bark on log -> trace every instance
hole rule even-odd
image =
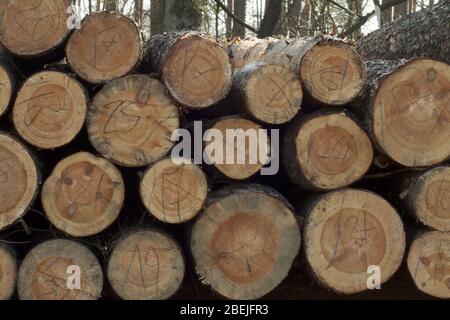
[[[187,31],[185,32],[174,32],[152,36],[146,45],[146,54],[142,66],[146,73],[153,71],[159,75],[173,97],[180,105],[193,109],[200,109],[208,107],[217,103],[226,97],[230,90],[232,82],[232,71],[228,55],[223,46],[216,41],[197,32]]]
[[[288,122],[293,119],[300,110],[303,97],[303,90],[296,74],[291,71],[287,68],[281,65],[267,64],[263,62],[255,62],[247,65],[235,72],[234,76],[232,89],[233,103],[237,105],[253,118],[258,121],[268,124],[282,124]]]
[[[179,128],[179,111],[166,94],[165,87],[157,80],[146,76],[136,75],[115,80],[106,85],[95,97],[88,110],[87,127],[91,143],[104,157],[122,166],[131,167],[139,167],[148,165],[165,157],[174,144],[171,140],[172,133]]]
[[[306,215],[305,234],[305,247],[307,260],[314,274],[322,285],[340,294],[352,294],[368,290],[368,266],[379,266],[381,271],[381,283],[387,282],[398,269],[402,261],[405,248],[405,235],[402,221],[396,211],[389,203],[379,196],[367,191],[352,189],[344,189],[326,194],[321,196],[303,209]]]
[[[200,168],[196,164],[175,163],[171,158],[160,161],[146,171],[140,185],[140,194],[142,201],[149,212],[160,221],[168,223],[177,224],[183,223],[195,217],[203,207],[207,197],[208,191],[208,185],[206,176]]]
[[[287,275],[300,248],[301,237],[298,223],[294,215],[294,211],[283,197],[271,188],[255,185],[249,185],[236,188],[224,189],[211,196],[205,209],[195,224],[192,230],[190,246],[196,263],[196,269],[203,283],[212,287],[212,289],[228,299],[256,299],[265,295],[278,286]]]
[[[326,191],[340,188],[350,185],[364,176],[371,166],[373,159],[373,149],[371,141],[367,135],[352,118],[341,112],[324,110],[298,118],[290,126],[285,136],[283,146],[283,159],[287,173],[293,183],[312,191]]]
[[[66,9],[70,6],[70,1],[66,0],[50,0],[34,1],[10,0],[3,12],[0,23],[0,41],[5,48],[13,54],[21,58],[38,58],[53,53],[64,44],[70,33],[67,23],[69,16]]]
[[[379,59],[388,60],[407,59],[418,57],[432,58],[450,63],[450,35],[448,31],[449,26],[450,6],[450,1],[446,0],[442,0],[433,6],[411,14],[395,21],[378,30],[377,30],[362,38],[357,43],[357,49],[365,60],[374,60]]]
[[[26,80],[18,93],[13,109],[12,117],[15,128],[21,137],[29,143],[39,148],[46,149],[54,149],[69,144],[78,134],[82,128],[86,119],[87,103],[88,97],[86,92],[80,83],[70,76],[61,72],[49,71],[45,71],[36,74]]]
[[[170,298],[180,287],[184,278],[185,270],[185,263],[182,251],[178,244],[171,237],[160,231],[148,229],[144,230],[135,231],[123,236],[119,239],[112,252],[107,268],[107,277],[112,287],[118,296],[126,300],[164,300]]]
[[[15,253],[14,252],[11,247],[4,244],[0,242],[0,300],[9,300],[14,293],[16,288],[17,270],[18,267]]]
[[[98,260],[89,249],[75,242],[67,240],[58,239],[44,242],[32,249],[25,257],[19,269],[18,284],[17,289],[20,300],[96,300],[100,297],[103,286],[103,272]],[[76,280],[77,274],[80,279],[80,288],[76,287]],[[69,288],[69,284],[74,286],[74,288]],[[71,275],[75,276],[72,282]],[[70,267],[76,267],[72,271]]]
[[[124,182],[120,172],[108,161],[85,152],[75,154],[61,161],[44,184],[41,197],[44,210],[51,223],[58,229],[74,237],[84,237],[98,234],[111,225],[117,218],[123,205],[125,194]]]
[[[39,181],[38,170],[35,162],[27,149],[17,140],[3,133],[0,133],[0,230],[4,229],[23,217],[36,196],[38,191]]]
[[[101,12],[88,15],[83,21],[80,30],[76,30],[70,38],[66,48],[66,53],[67,61],[73,71],[79,76],[85,80],[92,83],[102,83],[128,75],[136,68],[142,57],[143,45],[140,31],[136,24],[130,19],[118,13],[112,12]]]
[[[444,232],[450,232],[450,167],[446,166],[441,166],[430,170],[417,176],[410,180],[411,182],[404,195],[407,207],[412,214],[422,223],[430,228]]]
[[[13,103],[15,98],[18,84],[18,78],[17,74],[16,69],[11,62],[7,59],[1,56],[1,51],[0,54],[0,117],[4,114]]]
[[[369,81],[366,92],[360,100],[354,103],[355,111],[364,115],[365,123],[375,145],[390,158],[399,164],[410,167],[423,166],[430,166],[444,161],[450,157],[450,146],[448,142],[450,138],[450,111],[448,102],[450,91],[450,66],[444,63],[428,59],[416,59],[408,61],[373,61],[367,63],[369,71]]]
[[[300,77],[305,92],[313,103],[318,103],[326,105],[345,105],[360,95],[367,79],[366,69],[360,57],[354,49],[344,41],[329,36],[318,36],[314,38],[301,38],[289,40],[285,39],[253,39],[236,41],[230,45],[232,64],[235,69],[241,68],[247,64],[256,61],[263,61],[273,64],[280,64],[289,68]]]
[[[408,269],[415,284],[418,289],[427,294],[436,297],[446,299],[450,298],[450,267],[448,263],[450,256],[450,234],[436,231],[427,232],[419,236],[412,244],[407,260]]]
[[[212,136],[209,141],[205,143],[205,152],[213,166],[220,174],[226,178],[234,180],[245,180],[257,174],[265,164],[265,159],[260,155],[267,155],[270,150],[270,143],[268,134],[259,135],[263,127],[250,120],[237,116],[231,116],[217,119],[211,128]],[[214,131],[221,134],[216,138]]]

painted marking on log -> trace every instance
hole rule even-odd
[[[230,217],[219,225],[217,229],[214,233],[211,240],[211,252],[218,268],[232,281],[238,283],[251,283],[257,281],[270,271],[277,261],[277,252],[278,248],[277,241],[278,235],[273,221],[261,215],[246,213],[239,213]]]
[[[345,273],[350,274],[365,273],[370,265],[379,265],[385,255],[387,247],[385,232],[381,224],[374,214],[364,210],[347,208],[344,208],[328,219],[325,223],[322,231],[321,240],[322,253],[329,262],[328,268],[333,267]]]
[[[55,14],[47,14],[51,9],[47,3],[41,0],[38,0],[37,4],[33,1],[34,6],[23,10],[17,11],[14,17],[15,22],[20,28],[21,32],[14,35],[17,37],[19,34],[23,41],[31,41],[35,42],[40,41],[52,32],[56,19],[57,18]],[[44,13],[46,15],[41,15]]]

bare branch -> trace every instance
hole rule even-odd
[[[235,15],[219,0],[214,0],[214,2],[230,16],[233,20],[256,34],[259,32],[256,29],[249,25],[245,22],[240,19]]]

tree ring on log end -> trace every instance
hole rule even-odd
[[[373,148],[370,140],[366,133],[349,117],[340,113],[334,113],[326,115],[319,115],[305,122],[300,128],[296,137],[296,152],[298,161],[302,172],[306,181],[317,189],[324,190],[331,190],[340,188],[351,184],[359,179],[367,172],[371,165],[373,158]]]
[[[58,72],[46,71],[35,74],[24,83],[18,94],[13,110],[13,119],[14,125],[21,137],[34,146],[45,149],[51,149],[63,146],[71,142],[80,131],[84,124],[86,116],[86,97],[84,89],[76,80],[65,74]]]
[[[408,269],[414,282],[418,289],[425,293],[435,297],[447,299],[450,298],[450,268],[449,264],[450,256],[450,234],[436,231],[432,231],[423,234],[416,239],[413,243],[410,250],[407,261]]]
[[[98,234],[109,226],[117,219],[123,204],[125,191],[122,177],[119,171],[108,161],[102,158],[98,158],[88,153],[77,153],[61,161],[56,167],[51,175],[44,184],[41,196],[44,209],[51,223],[61,230],[72,236],[81,237]]]
[[[0,27],[0,42],[13,54],[23,57],[32,57],[42,55],[54,50],[62,44],[70,33],[67,23],[68,19],[67,9],[70,5],[69,0],[42,0],[38,1],[32,0],[10,0],[1,16]]]
[[[20,218],[26,213],[28,207],[35,198],[38,188],[38,174],[36,165],[28,150],[20,143],[16,140],[4,134],[0,134],[0,230],[12,224]]]
[[[198,166],[194,164],[176,164],[170,159],[165,159],[152,166],[145,174],[142,180],[140,190],[141,199],[149,212],[154,216],[161,221],[174,224],[183,223],[194,218],[203,207],[208,193],[208,186],[206,176]]]
[[[0,243],[0,300],[9,300],[15,291],[16,286],[17,270],[17,263],[14,256],[13,256],[8,248]]]
[[[1,63],[0,64],[0,116],[4,114],[6,111],[13,97],[13,83],[8,71],[3,67]]]
[[[428,171],[415,180],[408,195],[410,202],[412,211],[419,220],[426,225],[434,229],[445,232],[450,232],[450,167],[446,166],[441,166]]]
[[[222,152],[223,158],[221,164],[216,161],[212,161],[214,166],[225,176],[231,179],[238,180],[244,180],[251,177],[260,171],[263,166],[263,163],[258,151],[262,148],[263,141],[258,134],[263,128],[254,122],[243,118],[231,116],[221,119],[211,128],[214,130],[219,130],[223,139],[222,143],[218,143],[218,149],[221,145],[223,148]],[[250,137],[256,134],[256,139],[245,139],[245,145],[239,144],[237,138],[233,139],[231,132],[237,133],[242,131]],[[213,139],[213,141],[206,143],[206,149],[215,144],[217,141]],[[256,142],[257,150],[255,155],[255,149],[250,147]],[[270,142],[267,140],[267,151],[270,151]],[[229,162],[227,156],[231,158],[234,153],[234,160]],[[244,162],[241,161],[243,158]],[[229,151],[231,150],[233,154]]]
[[[345,43],[323,42],[317,44],[307,51],[302,60],[300,68],[300,75],[303,84],[306,90],[314,99],[328,105],[343,105],[355,99],[362,91],[366,83],[367,77],[367,70],[361,58],[354,49]]]
[[[300,81],[296,75],[288,69],[280,65],[272,65],[268,64],[262,66],[252,75],[248,81],[245,91],[248,112],[256,119],[271,124],[280,124],[288,122],[293,119],[300,110],[303,97],[303,93]]]
[[[148,165],[163,158],[175,143],[171,141],[172,133],[179,128],[179,117],[178,110],[166,94],[164,86],[157,80],[146,76],[137,75],[115,80],[105,86],[95,97],[89,109],[87,119],[87,127],[90,141],[100,154],[118,164],[127,167],[140,167]]]
[[[170,237],[156,230],[144,230],[131,233],[121,238],[112,253],[108,264],[107,271],[108,280],[116,293],[122,298],[126,300],[162,300],[170,298],[180,287],[184,277],[185,271],[185,263],[181,250],[176,242]]]
[[[384,79],[378,89],[374,102],[371,116],[373,133],[378,144],[391,159],[405,166],[430,166],[443,161],[450,157],[450,103],[450,67],[444,63],[426,59],[417,59],[408,63]]]
[[[103,272],[98,260],[90,250],[83,246],[73,241],[59,239],[44,242],[34,248],[27,254],[20,267],[17,287],[20,300],[96,300],[100,297],[103,286]],[[68,273],[69,267],[75,267],[79,268],[80,284],[80,288],[69,288],[68,283],[72,284],[69,278],[72,275]]]
[[[393,207],[382,198],[370,192],[352,189],[346,189],[330,193],[319,198],[309,210],[306,226],[306,253],[308,262],[319,281],[327,287],[339,293],[351,294],[368,290],[367,284],[369,267],[376,266],[381,269],[381,283],[386,282],[398,269],[402,261],[405,248],[405,236],[402,221]]]
[[[196,269],[203,283],[211,286],[216,292],[230,299],[257,299],[267,294],[280,284],[290,270],[292,264],[300,249],[300,232],[298,224],[291,209],[281,200],[270,194],[257,191],[247,190],[240,192],[233,192],[226,196],[217,198],[209,204],[197,221],[192,231],[191,247],[196,264]]]
[[[139,29],[134,22],[121,14],[110,12],[102,12],[89,15],[83,20],[80,30],[76,30],[69,40],[66,50],[67,60],[73,71],[82,78],[92,83],[102,83],[125,76],[132,72],[141,59],[142,53],[142,41]]]
[[[171,46],[164,60],[162,72],[162,77],[165,84],[173,97],[184,106],[195,109],[208,107],[220,101],[229,93],[232,83],[232,68],[226,50],[215,41],[195,35],[190,35],[184,38],[183,37]]]

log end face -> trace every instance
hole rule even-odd
[[[134,22],[126,17],[114,12],[100,12],[88,16],[83,22],[80,30],[75,31],[70,38],[66,48],[66,54],[68,63],[74,71],[82,78],[92,83],[102,83],[125,76],[134,70],[141,58],[143,47],[142,40],[138,29]]]
[[[196,263],[196,269],[204,283],[211,286],[216,292],[230,299],[257,299],[268,293],[281,283],[286,276],[300,248],[300,230],[292,211],[280,200],[268,194],[250,191],[241,193],[237,192],[217,200],[209,205],[194,227],[191,240],[191,247]]]
[[[0,300],[7,300],[11,298],[15,291],[16,286],[17,272],[17,263],[15,258],[7,247],[1,244],[0,245]]]
[[[108,264],[107,275],[110,283],[116,293],[122,298],[126,300],[162,300],[170,298],[180,287],[184,277],[185,271],[185,264],[183,256],[177,243],[170,237],[158,231],[152,230],[145,230],[132,233],[122,238],[114,249]]]
[[[349,103],[361,94],[366,84],[367,78],[367,70],[361,58],[353,48],[346,44],[331,42],[324,42],[316,45],[305,54],[300,65],[300,76],[305,89],[313,99],[326,105],[339,106]]]
[[[57,240],[51,240],[40,244],[30,251],[24,259],[19,269],[18,284],[17,288],[20,300],[96,300],[100,297],[103,286],[103,273],[99,262],[92,252],[84,246],[72,241],[59,239]],[[73,269],[80,275],[80,288],[69,288],[68,283],[72,283],[69,278],[72,274],[67,272]]]
[[[39,56],[54,50],[62,44],[70,33],[67,23],[68,19],[67,9],[70,5],[69,1],[65,0],[45,0],[37,2],[32,0],[11,0],[7,5],[0,21],[0,41],[12,54],[25,58]]]
[[[295,74],[284,67],[280,65],[263,65],[251,76],[246,85],[245,92],[248,112],[256,119],[265,123],[278,125],[288,122],[293,119],[300,110],[303,97],[303,93],[301,84]]]
[[[116,80],[107,85],[97,94],[89,108],[87,119],[87,127],[90,141],[100,154],[118,164],[127,167],[143,167],[161,159],[167,154],[174,144],[171,140],[172,133],[179,128],[179,117],[178,110],[166,94],[164,86],[157,80],[146,76],[131,76]]]
[[[446,166],[442,166],[433,169],[420,176],[414,183],[408,196],[410,201],[412,211],[419,220],[426,225],[436,230],[444,232],[450,232],[450,167]]]
[[[386,282],[398,269],[402,261],[405,248],[405,236],[402,222],[395,209],[380,197],[369,192],[350,189],[345,189],[327,194],[314,204],[308,213],[306,229],[306,249],[307,259],[314,273],[322,284],[339,293],[351,294],[368,290],[367,284],[369,267],[376,266],[381,269],[381,283]]]
[[[405,166],[411,167],[420,166],[431,166],[450,158],[450,111],[449,107],[450,91],[450,66],[444,63],[426,59],[417,59],[409,62],[385,78],[379,87],[372,107],[372,130],[377,143],[386,153],[393,160]]]
[[[65,74],[59,72],[45,71],[34,75],[25,82],[18,94],[13,110],[13,123],[20,136],[29,143],[37,147],[44,149],[51,149],[63,146],[71,142],[80,131],[84,124],[86,116],[87,104],[87,100],[84,89],[76,80]]]
[[[407,261],[408,269],[418,289],[427,294],[439,298],[447,299],[450,298],[450,268],[448,264],[450,257],[450,234],[434,231],[421,234],[413,243],[410,250]]]
[[[215,41],[194,35],[183,38],[171,46],[164,60],[162,71],[162,76],[165,83],[172,96],[183,106],[194,109],[199,109],[206,108],[219,102],[229,93],[232,83],[232,70],[229,57],[225,49]]]
[[[88,153],[77,153],[60,162],[45,183],[41,197],[45,212],[52,224],[69,235],[77,237],[83,237],[97,234],[104,230],[116,220],[121,210],[125,195],[124,184],[121,174],[113,165],[103,158],[98,158]]]
[[[349,185],[360,179],[368,170],[372,164],[373,156],[373,149],[371,141],[367,135],[352,119],[345,115],[340,113],[332,113],[327,115],[319,115],[304,123],[300,128],[297,134],[295,143],[296,157],[298,164],[303,176],[306,181],[305,185],[315,190],[332,190],[344,187]]]
[[[206,144],[207,154],[215,153],[216,157],[211,159],[214,166],[226,177],[235,180],[245,180],[253,176],[259,172],[263,166],[263,159],[260,158],[258,150],[262,148],[264,143],[258,134],[262,127],[254,122],[240,117],[231,117],[221,119],[211,128],[221,133],[220,137]],[[257,150],[251,148],[252,143],[247,143],[249,139],[246,139],[244,144],[238,143],[239,138],[248,133],[250,137],[256,137],[250,140],[256,141]],[[218,153],[223,157],[217,157]],[[269,150],[269,143],[266,148]],[[216,149],[223,149],[218,152]],[[215,152],[210,150],[216,150]]]
[[[14,139],[4,134],[0,134],[0,226],[0,230],[12,224],[24,215],[28,207],[35,198],[38,188],[38,173],[36,165],[33,159],[24,146]]]
[[[176,224],[183,223],[190,220],[195,217],[202,208],[206,200],[208,189],[206,177],[199,167],[193,164],[176,164],[170,159],[166,159],[157,163],[147,171],[141,183],[140,194],[143,202],[149,212],[159,220],[168,223]]]
[[[0,116],[1,116],[5,113],[13,98],[13,83],[7,70],[3,67],[1,63],[0,64]]]

